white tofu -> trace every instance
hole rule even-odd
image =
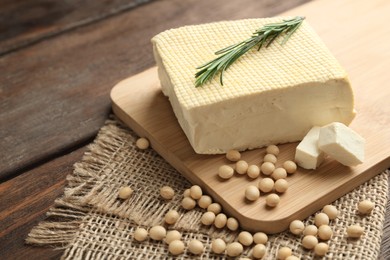
[[[316,169],[320,165],[324,158],[325,154],[318,147],[318,141],[321,127],[315,126],[310,130],[299,144],[296,149],[295,158],[295,162],[301,167],[307,169]]]
[[[335,122],[322,127],[320,131],[318,142],[319,149],[320,149],[334,159],[338,161],[342,164],[348,166],[354,166],[363,163],[364,159],[364,155],[365,139],[344,124],[337,122]]]
[[[277,39],[272,45],[259,51],[255,48],[234,62],[224,74],[224,86],[219,84],[219,75],[201,87],[195,88],[195,75],[197,67],[215,58],[215,51],[249,38],[254,31],[269,23],[280,22],[283,18],[248,19],[189,26],[168,30],[157,35],[152,39],[154,55],[158,68],[158,72],[163,93],[168,96],[179,123],[196,153],[205,154],[225,153],[231,149],[243,150],[261,147],[272,144],[300,141],[313,126],[324,125],[337,121],[349,124],[355,116],[353,94],[347,74],[308,23],[304,21],[300,27],[284,45],[280,45],[281,39]]]

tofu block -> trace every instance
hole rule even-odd
[[[299,144],[296,149],[295,158],[295,162],[301,167],[307,169],[316,169],[320,165],[323,160],[325,155],[323,151],[318,148],[318,143],[320,132],[321,127],[315,126],[310,130]]]
[[[342,164],[348,166],[354,166],[363,163],[365,151],[364,152],[365,143],[365,139],[344,124],[337,122],[335,122],[322,127],[321,126],[318,142],[319,149],[320,149],[334,159],[338,161]]]
[[[162,32],[152,39],[154,55],[158,68],[158,73],[163,93],[168,97],[178,121],[195,152],[201,154],[212,154],[225,153],[231,149],[244,150],[262,147],[266,145],[298,141],[314,126],[328,124],[335,121],[349,124],[355,116],[353,93],[346,73],[306,20],[284,45],[279,44],[283,38],[279,38],[267,48],[263,48],[258,51],[254,48],[234,62],[224,73],[224,86],[219,84],[219,75],[201,87],[195,88],[195,78],[196,68],[217,57],[214,53],[221,49],[249,38],[256,30],[267,24],[281,21],[288,18],[272,18],[217,22],[208,24],[187,26]]]

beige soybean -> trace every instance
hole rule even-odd
[[[235,150],[229,150],[226,154],[226,158],[231,161],[234,162],[236,162],[240,160],[241,159],[241,155],[239,151]]]
[[[185,248],[185,246],[183,242],[179,240],[175,240],[170,243],[168,248],[169,252],[173,255],[179,255],[183,253]]]
[[[148,139],[142,137],[142,138],[137,139],[136,141],[136,145],[138,149],[144,150],[148,148],[149,148],[150,143],[149,143]]]
[[[256,178],[260,175],[260,168],[256,165],[250,165],[247,170],[247,175],[251,178],[255,179]]]
[[[350,225],[352,226],[347,227],[347,233],[348,237],[353,238],[359,238],[363,235],[364,231],[363,227],[359,226],[361,225],[356,224],[354,225]]]
[[[297,166],[295,162],[288,160],[283,163],[283,167],[286,171],[288,174],[292,174],[296,172],[297,168]]]
[[[279,150],[278,146],[274,145],[270,145],[266,148],[266,152],[269,154],[272,154],[276,156],[278,155],[280,151]]]
[[[333,234],[333,232],[331,228],[329,227],[331,226],[325,225],[321,225],[318,229],[318,237],[322,240],[327,240],[331,239],[331,238]]]
[[[368,200],[363,200],[358,203],[358,210],[360,214],[365,214],[363,215],[370,214],[374,208],[375,204],[372,202]]]
[[[149,231],[149,235],[151,239],[156,240],[163,240],[165,238],[166,234],[166,229],[163,227],[159,225],[155,226],[153,226]]]
[[[265,175],[271,175],[275,169],[275,165],[273,163],[269,162],[266,162],[262,163],[262,164],[260,168],[261,172]]]
[[[221,213],[217,214],[219,215],[216,215],[214,222],[214,226],[218,228],[222,228],[225,227],[225,226],[227,222],[227,218],[225,214]]]
[[[276,168],[271,175],[271,177],[275,180],[283,179],[287,177],[287,173],[285,169],[283,168]]]
[[[219,167],[218,172],[218,176],[223,179],[229,179],[233,176],[234,172],[234,169],[228,165],[223,165]]]
[[[193,254],[198,255],[202,254],[204,250],[204,246],[202,242],[196,239],[194,239],[190,241],[188,245],[188,250]]]
[[[289,256],[293,255],[292,254],[292,250],[288,247],[282,247],[278,250],[277,255],[277,259],[284,260]]]
[[[201,219],[201,223],[204,225],[212,225],[214,222],[216,217],[214,213],[212,212],[206,212],[202,215]]]
[[[238,220],[232,217],[230,217],[227,219],[227,223],[226,225],[228,229],[232,231],[236,231],[239,227],[239,222],[237,221]]]
[[[212,253],[213,252],[217,254],[221,254],[224,253],[224,252],[226,248],[226,244],[223,239],[218,238],[214,240],[213,239],[211,246]]]
[[[246,187],[245,192],[245,198],[250,201],[254,201],[258,199],[260,197],[260,193],[259,189],[255,186],[253,185],[249,185],[251,186]]]
[[[262,192],[267,193],[272,191],[274,187],[274,180],[270,178],[262,178],[258,183],[258,187]]]
[[[332,205],[327,205],[325,206],[324,206],[322,211],[328,216],[330,220],[332,220],[336,219],[338,215],[338,211],[336,207]]]
[[[214,203],[210,204],[207,208],[207,212],[208,211],[212,212],[217,215],[218,214],[222,211],[222,208],[220,204],[218,203]]]
[[[186,189],[183,193],[183,197],[190,197],[190,189]]]
[[[172,231],[168,231],[165,238],[165,242],[168,244],[169,244],[173,241],[182,239],[181,238],[181,233],[179,231],[175,230],[170,230]]]
[[[133,193],[133,191],[130,187],[126,186],[127,187],[122,187],[119,189],[118,196],[121,199],[126,199],[130,198]]]
[[[246,231],[241,231],[243,232],[240,232],[238,236],[238,240],[242,245],[246,246],[250,246],[253,242],[253,237],[250,233]]]
[[[252,250],[252,256],[255,258],[260,259],[264,257],[266,253],[266,249],[265,245],[261,244],[258,244],[254,246]]]
[[[198,200],[198,204],[200,208],[207,209],[208,207],[208,206],[212,204],[212,198],[210,196],[206,195],[202,195],[200,199]]]
[[[314,251],[316,255],[320,256],[324,256],[328,251],[329,250],[329,246],[326,243],[322,242],[320,243],[319,243],[314,247]]]
[[[194,209],[196,205],[196,201],[190,197],[184,197],[181,203],[181,205],[184,209],[189,210]]]
[[[279,179],[275,181],[274,188],[276,192],[282,193],[286,192],[289,186],[287,180],[283,179]]]
[[[191,199],[192,197],[195,201],[196,200],[200,199],[203,194],[201,187],[197,185],[193,185],[190,189],[190,193]]]
[[[163,186],[160,190],[160,195],[163,199],[170,200],[174,197],[175,193],[173,189],[171,187],[167,186]]]
[[[255,244],[264,244],[264,245],[268,242],[268,238],[267,234],[266,234],[262,232],[258,232],[253,235],[253,239]]]
[[[263,159],[263,162],[270,162],[274,164],[277,162],[277,157],[275,155],[271,154],[266,154]]]
[[[148,231],[146,229],[142,228],[137,228],[134,233],[134,239],[140,242],[145,241],[147,239],[148,235]]]
[[[176,223],[176,222],[179,218],[180,217],[179,213],[175,210],[169,210],[166,214],[164,218],[164,219],[166,223],[171,225],[172,224]]]
[[[306,226],[303,232],[303,235],[311,235],[316,236],[318,232],[318,230],[317,226],[313,225],[310,225]]]
[[[303,222],[299,220],[295,220],[291,222],[289,226],[290,232],[293,234],[298,235],[302,234],[303,230],[304,232],[305,227]]]
[[[226,248],[226,252],[228,256],[232,257],[236,257],[243,253],[243,246],[238,242],[234,242],[229,244],[228,244]]]
[[[329,223],[329,219],[328,215],[322,212],[317,214],[316,213],[314,221],[316,226],[319,227],[322,225],[328,225]]]
[[[267,194],[266,201],[266,205],[270,207],[275,207],[279,204],[280,200],[280,197],[276,194],[269,194],[268,196]]]
[[[243,175],[241,174],[246,174],[249,166],[247,162],[243,160],[241,160],[237,162],[235,166],[235,169],[237,173]]]
[[[306,235],[308,236],[304,236],[304,238],[302,240],[302,246],[307,249],[312,249],[318,244],[318,240],[315,236],[311,235]]]

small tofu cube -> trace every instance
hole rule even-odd
[[[296,163],[303,168],[308,169],[316,169],[320,165],[324,158],[324,154],[318,147],[318,141],[321,127],[315,126],[308,132],[304,138],[299,144],[296,149],[295,158]]]
[[[363,163],[364,155],[365,139],[344,124],[337,122],[335,122],[322,127],[320,131],[318,142],[318,147],[327,154],[334,159],[338,161],[342,164],[348,166],[354,166]]]

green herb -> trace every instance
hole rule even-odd
[[[220,55],[220,56],[209,62],[197,68],[199,70],[195,75],[196,80],[195,87],[201,86],[207,81],[212,79],[220,71],[220,84],[223,85],[223,74],[226,69],[240,57],[257,45],[258,52],[263,45],[267,48],[277,37],[283,34],[286,35],[280,45],[285,44],[291,36],[299,27],[305,18],[306,17],[297,16],[297,17],[283,21],[283,22],[267,24],[255,31],[250,38],[237,44],[232,45],[215,52],[215,55]]]

